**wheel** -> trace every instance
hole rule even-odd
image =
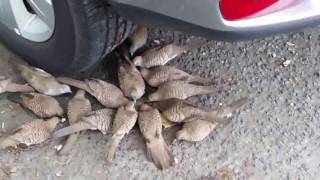
[[[6,9],[6,11],[0,11],[0,39],[11,49],[30,63],[46,70],[52,73],[62,75],[79,73],[87,70],[94,65],[118,45],[132,32],[134,25],[130,22],[125,20],[113,12],[111,8],[102,0],[59,0],[55,1],[49,0],[18,0],[14,1],[6,0],[1,0],[0,9]]]

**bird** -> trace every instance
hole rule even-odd
[[[148,96],[149,101],[157,101],[169,99],[173,98],[180,99],[186,99],[192,96],[199,95],[210,94],[215,92],[216,90],[214,86],[202,86],[186,83],[188,82],[180,81],[171,81],[162,85],[153,93]]]
[[[0,143],[0,149],[5,149],[9,147],[12,147],[17,148],[19,144],[24,144],[28,146],[42,143],[43,142],[50,138],[51,134],[56,127],[60,120],[59,118],[55,117],[52,118],[47,120],[39,119],[33,120],[26,123],[22,125],[18,128],[16,129],[8,136],[2,141]]]
[[[77,122],[59,130],[53,133],[53,138],[57,138],[69,135],[78,132],[85,130],[99,130],[102,134],[106,134],[110,131],[110,127],[115,114],[115,110],[106,108],[98,110],[94,111],[93,111],[84,116]]]
[[[111,140],[107,143],[107,151],[106,158],[108,162],[112,162],[114,158],[116,150],[120,142],[125,135],[129,133],[136,123],[138,116],[138,112],[136,111],[134,102],[129,102],[128,104],[119,108],[118,109],[114,118],[111,130],[112,134]]]
[[[131,36],[129,38],[130,45],[129,50],[129,52],[131,56],[138,50],[146,44],[148,37],[148,32],[147,28],[142,26],[138,26]]]
[[[161,116],[160,112],[156,109],[146,104],[142,104],[139,110],[138,120],[138,124],[141,132],[146,142],[147,156],[149,160],[153,161],[153,162],[157,168],[162,169],[166,169],[175,164],[174,158],[172,152],[170,152],[169,148],[164,139],[162,135],[162,131]]]
[[[191,75],[187,73],[172,66],[155,66],[157,67],[149,68],[140,68],[140,70],[141,74],[148,84],[153,87],[158,87],[161,85],[171,81],[175,81],[179,80],[187,82],[191,82],[203,84],[205,85],[210,83],[212,82],[208,79],[203,78],[199,76]]]
[[[55,116],[63,117],[64,112],[62,108],[57,100],[50,96],[38,93],[26,93],[20,95],[20,100],[17,101],[24,107],[30,110],[36,115],[41,118],[49,118]]]
[[[125,58],[125,57],[118,55],[119,62],[118,69],[118,77],[120,88],[125,96],[130,98],[135,101],[143,96],[145,92],[145,83],[138,69],[134,66],[130,60]]]
[[[175,123],[179,123],[186,122],[186,119],[192,116],[198,115],[199,116],[203,116],[208,114],[204,111],[185,101],[186,100],[174,99],[169,99],[167,100],[161,101],[145,102],[148,104],[160,110],[161,114],[170,121]]]
[[[44,94],[52,96],[57,96],[63,94],[70,93],[72,92],[70,86],[66,85],[67,84],[62,84],[57,81],[55,77],[41,69],[33,67],[29,65],[25,64],[16,64],[15,67],[17,68],[21,75],[24,80],[37,91]]]
[[[34,89],[30,86],[27,84],[18,84],[11,81],[13,80],[9,79],[4,79],[0,80],[0,94],[8,92],[34,92]]]
[[[68,120],[70,125],[74,124],[80,120],[80,118],[88,114],[92,109],[90,101],[85,97],[85,91],[81,89],[79,89],[75,95],[68,103],[68,112],[67,110]],[[61,154],[67,154],[70,150],[72,147],[72,146],[77,139],[78,137],[78,133],[74,133],[69,136],[65,142],[62,148],[58,153]]]
[[[84,90],[90,94],[94,97],[104,106],[108,108],[117,108],[124,105],[128,103],[129,101],[124,95],[122,91],[116,86],[112,84],[99,79],[87,79],[84,81],[82,81],[70,78],[64,77],[61,77],[57,78],[59,81]]]
[[[166,64],[170,61],[184,52],[194,48],[197,48],[204,44],[204,41],[199,39],[194,39],[183,45],[169,44],[161,47],[161,46],[149,49],[145,51],[142,55],[138,56],[137,56],[133,59],[133,63],[137,66],[148,68],[150,68],[156,66],[161,66]]]
[[[249,100],[246,96],[245,98],[241,98],[238,100],[225,107],[221,107],[217,109],[206,111],[199,108],[191,104],[184,100],[176,99],[170,99],[162,101],[148,102],[146,103],[160,110],[162,115],[169,120],[175,123],[179,123],[186,122],[191,119],[188,117],[196,116],[200,116],[204,117],[208,120],[206,121],[219,122],[224,122],[224,119],[233,112],[238,109],[242,106]]]
[[[176,139],[178,140],[195,141],[201,141],[208,136],[217,125],[222,122],[221,120],[227,121],[232,115],[232,113],[240,108],[248,102],[248,98],[246,97],[235,101],[225,107],[221,107],[217,109],[210,112],[212,117],[198,115],[194,116],[191,116],[186,119],[181,130],[176,133]],[[214,121],[214,119],[219,119],[219,121]],[[207,120],[210,119],[211,118],[211,120]]]
[[[176,139],[179,140],[192,141],[194,142],[201,141],[207,137],[213,130],[218,124],[217,122],[211,122],[207,120],[200,116],[192,116],[188,118],[187,118],[186,122],[183,124],[182,129],[177,132],[176,135]]]

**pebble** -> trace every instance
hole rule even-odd
[[[60,171],[55,174],[57,177],[60,177],[64,174]]]
[[[282,63],[284,67],[286,67],[290,65],[291,61],[292,60],[286,60]]]
[[[54,148],[56,151],[60,151],[62,149],[63,145],[61,143],[60,145],[54,146]]]
[[[154,43],[158,45],[160,44],[160,40],[153,40]]]
[[[287,42],[286,45],[289,46],[295,46],[295,44],[291,42]]]

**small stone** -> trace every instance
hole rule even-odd
[[[311,97],[307,95],[306,97],[306,101],[309,102],[311,101]]]
[[[60,171],[55,174],[57,177],[60,177],[64,174]]]
[[[286,67],[290,65],[291,61],[292,60],[286,60],[281,64],[285,67]]]
[[[178,164],[178,160],[175,156],[174,160],[175,164]]]
[[[62,149],[63,145],[61,143],[60,145],[54,146],[54,147],[56,151],[60,151]]]
[[[227,118],[231,118],[233,115],[234,114],[231,113],[227,114]]]
[[[289,46],[295,46],[295,44],[291,42],[287,42],[286,45]]]
[[[160,40],[153,40],[154,43],[158,45],[160,44]]]
[[[66,120],[66,118],[62,118],[61,121],[61,122],[65,122]]]

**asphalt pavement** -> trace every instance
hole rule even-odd
[[[222,104],[227,104],[241,97],[249,96],[250,101],[243,109],[236,113],[228,125],[219,125],[208,138],[201,142],[193,143],[180,141],[170,144],[178,127],[163,131],[178,164],[168,170],[160,171],[146,159],[144,143],[137,128],[132,131],[120,144],[113,164],[107,164],[104,159],[106,142],[110,137],[93,131],[82,133],[73,149],[68,156],[56,156],[55,151],[55,146],[59,145],[59,141],[49,141],[43,144],[31,147],[20,152],[0,152],[0,165],[9,164],[16,168],[16,172],[11,175],[12,179],[49,179],[148,179],[198,179],[206,177],[211,177],[220,172],[228,172],[235,175],[237,180],[273,180],[292,179],[317,180],[320,176],[320,46],[320,31],[319,27],[305,29],[295,33],[289,33],[266,38],[234,43],[212,41],[198,49],[193,50],[174,60],[170,64],[188,72],[212,79],[218,90],[215,94],[192,98],[193,102],[202,107],[208,109],[217,107]],[[4,135],[18,125],[33,118],[31,114],[25,111],[18,105],[8,100],[8,94],[1,94],[0,99],[0,134]],[[10,66],[10,61],[15,61],[21,59],[0,44],[0,76],[7,76],[19,81],[19,77],[15,75]],[[180,34],[152,29],[150,38],[149,45],[163,44],[173,41],[180,41]],[[100,67],[98,77],[105,78],[115,81],[112,58],[107,57]],[[63,103],[68,97],[61,97]]]

